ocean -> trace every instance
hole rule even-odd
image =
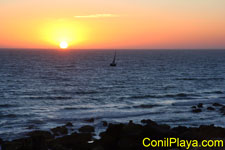
[[[225,116],[219,112],[219,108],[215,108],[214,112],[206,109],[216,102],[221,104],[225,104],[225,50],[117,50],[117,67],[110,67],[114,54],[114,50],[27,50],[19,49],[15,50],[5,49],[0,49],[0,137],[8,140],[18,138],[25,135],[29,131],[40,129],[45,130],[70,122],[77,128],[86,124],[91,124],[96,127],[97,132],[103,130],[102,121],[114,123],[124,123],[132,120],[138,124],[143,119],[150,119],[161,124],[167,124],[173,126],[183,125],[196,127],[200,125],[206,125],[213,124],[217,126],[225,127]],[[193,113],[191,107],[199,103],[203,103],[202,113]],[[94,122],[90,123],[85,120],[94,118]]]

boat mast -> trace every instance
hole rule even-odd
[[[114,58],[112,63],[115,64],[116,58],[116,52],[115,50]]]

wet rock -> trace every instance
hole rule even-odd
[[[94,150],[103,150],[105,149],[101,146],[98,146],[93,149]]]
[[[0,144],[4,143],[3,142],[3,141],[0,137]]]
[[[3,141],[0,137],[0,150],[3,148],[1,146],[3,145]]]
[[[71,122],[67,122],[65,126],[70,127],[74,126],[73,125]]]
[[[211,107],[207,107],[207,110],[211,110],[212,111],[216,109],[212,107]]]
[[[108,126],[108,123],[106,121],[102,121],[102,123],[104,127]]]
[[[37,136],[41,137],[45,139],[53,139],[54,137],[51,133],[47,131],[42,131],[38,130],[36,131],[35,131],[28,133],[28,136],[33,137]]]
[[[113,137],[118,135],[122,130],[125,125],[123,124],[111,124],[111,122],[105,132],[100,133],[101,138],[102,137],[106,135],[110,136],[114,136]]]
[[[149,119],[147,120],[143,119],[145,120],[141,120],[141,124],[142,123],[149,125],[157,126],[158,124],[155,122]]]
[[[24,138],[16,140],[15,140],[8,142],[9,141],[4,142],[3,146],[2,144],[2,149],[5,150],[32,150],[32,143],[31,145],[32,141],[31,138]]]
[[[199,133],[201,137],[205,137],[204,138],[206,137],[210,139],[211,138],[219,137],[221,138],[225,138],[225,129],[220,127],[214,127],[214,125],[208,125],[210,126],[205,125],[201,125],[200,127],[196,129]]]
[[[110,150],[116,149],[115,150],[117,149],[116,145],[117,147],[117,142],[118,142],[116,138],[110,135],[106,134],[105,135],[101,137],[100,141],[97,143],[103,147],[103,149]]]
[[[94,127],[87,125],[85,126],[84,126],[80,128],[79,129],[80,132],[88,133],[93,132],[95,131]]]
[[[137,136],[141,134],[142,130],[141,131],[142,126],[138,124],[134,124],[131,120],[129,123],[123,126],[121,133],[124,137],[124,135],[127,136]]]
[[[193,109],[192,112],[195,113],[199,113],[203,111],[200,109]]]
[[[190,107],[193,109],[197,109],[197,107],[195,106]]]
[[[141,137],[154,137],[154,139],[161,139],[161,138],[163,139],[165,137],[174,137],[174,132],[171,130],[166,128],[162,128],[160,125],[154,126],[150,125],[146,125],[144,126],[143,127]]]
[[[122,136],[122,131],[125,125],[126,124],[112,124],[110,123],[106,131],[101,133],[100,134],[101,138],[98,142],[98,145],[101,145],[104,149],[109,150],[114,150],[119,149],[118,146],[118,142],[119,144],[120,139]]]
[[[64,135],[68,134],[68,128],[67,130],[66,126],[60,126],[62,127],[57,127],[50,130],[53,132],[54,136]]]
[[[46,139],[45,139],[41,136],[33,136],[32,138],[31,136],[32,142],[31,141],[32,149],[33,150],[48,150],[47,146],[47,142]]]
[[[30,125],[25,129],[35,129],[37,127],[34,125]]]
[[[91,132],[94,132],[94,127],[90,126],[84,126],[79,129],[80,133],[73,133],[70,135],[66,135],[62,137],[58,138],[54,138],[49,132],[45,131],[36,131],[29,133],[30,137],[11,141],[12,142],[3,142],[2,149],[5,150],[129,150],[144,149],[141,141],[146,137],[152,138],[156,140],[159,139],[163,139],[166,137],[172,137],[187,140],[195,139],[196,140],[222,139],[225,139],[225,128],[216,127],[212,125],[207,126],[205,125],[198,128],[188,128],[183,126],[179,126],[171,129],[169,125],[161,125],[151,120],[141,120],[144,125],[136,124],[131,121],[127,124],[109,124],[105,132],[100,133],[101,138],[98,140],[93,139]],[[223,107],[223,108],[225,112],[225,107]],[[2,142],[0,139],[0,145]],[[177,149],[174,146],[173,149]]]
[[[133,149],[138,146],[135,145],[137,145],[137,141],[133,138],[125,137],[124,138],[122,137],[119,141],[117,145],[118,145],[118,149],[122,150],[126,150]]]
[[[179,127],[174,127],[172,130],[179,134],[186,132],[188,129],[187,127],[181,126],[177,126]]]
[[[47,150],[70,150],[72,149],[65,148],[65,146],[57,144],[53,143],[55,144],[53,144],[49,146],[51,148],[49,149]]]
[[[203,108],[203,103],[200,103],[196,106],[199,108]]]
[[[225,105],[223,105],[218,103],[213,103],[213,106],[217,107],[221,107]]]
[[[73,133],[73,134],[58,138],[54,140],[49,143],[49,149],[56,150],[87,150],[91,150],[91,144],[88,144],[88,141],[92,140],[92,135],[89,133]],[[57,148],[59,149],[56,149]]]
[[[84,120],[87,122],[91,122],[89,123],[94,122],[94,118],[92,118]]]
[[[162,127],[160,128],[166,129],[170,129],[170,126],[165,124],[163,124],[158,126]]]
[[[35,131],[28,133],[29,138],[25,138],[14,140],[5,144],[5,149],[8,150],[14,149],[17,150],[48,150],[47,145],[47,141],[53,140],[53,135],[51,135],[51,133],[47,131]]]

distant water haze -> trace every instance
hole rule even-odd
[[[86,50],[66,51],[44,50],[7,50],[1,49],[0,54],[0,137],[7,139],[11,139],[20,136],[29,131],[37,129],[47,129],[61,125],[69,121],[73,123],[76,128],[88,123],[84,120],[91,118],[95,118],[94,126],[100,130],[103,128],[100,121],[117,122],[125,122],[132,120],[138,122],[143,119],[151,119],[160,123],[165,123],[174,126],[182,125],[191,126],[198,126],[204,124],[214,124],[220,126],[225,127],[224,117],[218,110],[212,111],[205,109],[215,102],[225,104],[225,50],[157,50],[153,51],[141,50],[117,50],[117,67],[110,67],[114,54],[114,50]],[[203,103],[203,112],[196,114],[192,113],[191,107],[199,103]]]

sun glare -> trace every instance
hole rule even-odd
[[[64,49],[68,48],[68,43],[64,41],[60,43],[60,48]]]

